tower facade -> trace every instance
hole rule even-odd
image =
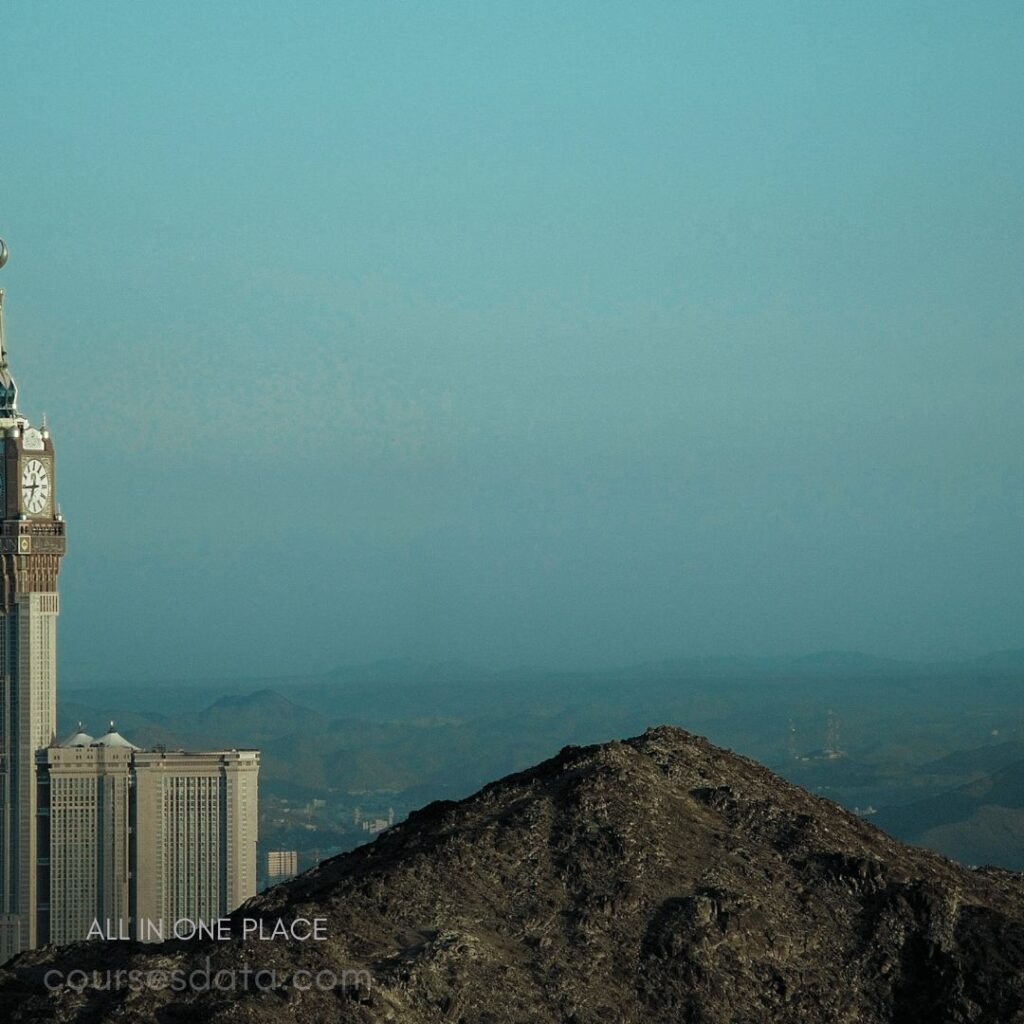
[[[36,428],[17,410],[17,388],[8,364],[3,323],[3,294],[0,290],[0,960],[37,944],[41,901],[37,881],[40,833],[36,776],[36,753],[55,739],[57,666],[56,620],[59,613],[58,576],[61,559],[65,552],[65,525],[56,502],[56,462],[53,442],[44,423]],[[0,242],[0,257],[7,253]]]
[[[154,938],[141,919],[169,932],[177,919],[205,920],[225,915],[255,893],[259,751],[238,749],[196,753],[140,750],[113,729],[96,740],[80,729],[61,744],[56,741],[58,575],[66,544],[64,520],[56,500],[56,454],[46,423],[35,426],[17,409],[17,388],[8,364],[0,289],[0,962],[42,944],[74,942],[113,929],[118,937]],[[6,263],[7,248],[0,240],[0,268]]]

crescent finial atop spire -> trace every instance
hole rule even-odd
[[[0,288],[0,419],[9,419],[17,416],[16,402],[17,396],[17,387],[9,368],[6,347],[3,307],[4,291]],[[5,242],[0,238],[0,269],[5,265],[9,257],[9,250]]]

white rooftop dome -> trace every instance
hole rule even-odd
[[[83,725],[79,721],[76,731],[61,744],[63,747],[86,747],[96,742],[91,736],[84,732]]]
[[[114,722],[110,722],[109,730],[105,735],[93,741],[95,745],[101,746],[126,748],[134,750],[140,750],[140,748],[133,744],[116,731],[114,727]]]

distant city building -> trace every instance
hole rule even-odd
[[[394,824],[394,808],[389,808],[387,818],[362,819],[361,826],[363,830],[372,834],[376,834],[385,830]]]
[[[296,876],[298,872],[298,852],[294,850],[267,851],[266,860],[266,872],[268,885],[273,885]]]

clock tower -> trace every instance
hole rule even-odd
[[[47,854],[48,822],[39,808],[36,780],[36,753],[55,740],[57,656],[56,621],[59,610],[57,578],[65,546],[65,526],[56,501],[56,471],[54,446],[45,422],[36,428],[17,410],[17,388],[8,364],[3,321],[3,293],[0,289],[0,960],[35,946],[41,925],[45,935],[49,894],[37,892],[38,869]],[[7,260],[7,247],[0,240],[0,268]]]

